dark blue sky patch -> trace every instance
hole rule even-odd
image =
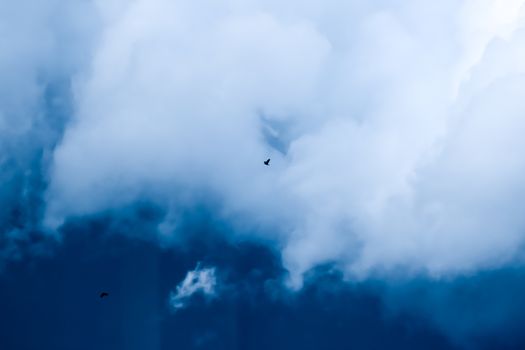
[[[360,349],[409,348],[448,349],[453,347],[443,334],[417,315],[385,317],[383,299],[369,286],[344,284],[336,273],[312,272],[303,290],[295,294],[285,290],[281,282],[287,277],[278,255],[266,246],[245,242],[231,242],[216,236],[195,234],[183,250],[177,248],[161,249],[155,243],[121,234],[114,222],[99,218],[95,220],[77,220],[64,227],[64,241],[53,256],[36,258],[11,263],[0,278],[0,341],[6,349],[267,349]],[[219,284],[216,298],[208,300],[197,294],[191,299],[186,308],[174,312],[168,305],[169,292],[199,263],[217,268]],[[99,291],[109,291],[109,298],[99,299]]]
[[[390,309],[396,309],[395,313],[402,311],[407,314],[416,315],[430,319],[453,339],[467,348],[510,349],[518,349],[523,348],[525,341],[523,333],[523,325],[525,321],[525,270],[517,268],[506,268],[497,270],[481,272],[473,275],[433,281],[426,279],[417,279],[405,282],[384,290],[385,300]]]

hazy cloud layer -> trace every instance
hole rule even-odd
[[[47,173],[54,147],[59,139],[72,112],[71,92],[72,88],[72,76],[83,70],[90,61],[89,55],[97,38],[97,17],[95,9],[89,1],[77,0],[67,2],[52,0],[37,1],[24,0],[16,2],[1,2],[0,7],[0,78],[0,208],[0,268],[5,258],[20,258],[26,249],[33,251],[41,249],[30,241],[42,233],[41,221],[46,205],[43,196],[47,182]]]
[[[216,217],[233,222],[238,234],[256,233],[279,243],[294,283],[299,286],[302,273],[317,264],[335,261],[349,276],[366,277],[371,273],[388,271],[423,272],[436,276],[499,266],[514,261],[523,244],[525,223],[521,210],[525,197],[525,159],[519,151],[524,148],[525,108],[521,94],[525,85],[525,37],[522,1],[473,0],[432,2],[300,1],[222,1],[217,3],[160,0],[106,1],[76,1],[66,6],[56,1],[1,5],[7,25],[0,30],[16,33],[2,47],[0,71],[6,78],[1,85],[0,128],[3,144],[16,146],[1,149],[2,178],[8,176],[5,160],[25,154],[24,140],[36,144],[29,154],[59,145],[42,165],[48,185],[44,203],[46,227],[57,227],[69,216],[90,214],[126,206],[141,198],[151,200],[169,211],[158,232],[167,239],[177,236],[178,213],[184,208],[213,198],[217,205]],[[43,84],[64,78],[72,109],[56,127],[43,113]],[[2,202],[12,199],[7,186],[2,188]],[[52,139],[41,141],[33,134],[40,130]],[[261,163],[268,157],[273,158],[269,168]],[[37,120],[52,127],[43,130]]]

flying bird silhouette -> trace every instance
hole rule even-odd
[[[100,294],[100,298],[103,298],[109,296],[109,293],[105,292],[101,292]]]
[[[270,159],[266,159],[268,160],[264,161],[264,164],[267,166],[269,166]]]

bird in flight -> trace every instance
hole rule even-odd
[[[103,298],[109,296],[109,293],[105,292],[101,292],[100,294],[100,298]]]
[[[270,159],[266,159],[268,160],[264,161],[264,164],[267,166],[269,166]]]

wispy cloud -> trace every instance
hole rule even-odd
[[[195,269],[187,273],[183,281],[176,287],[175,291],[170,293],[170,304],[173,309],[177,310],[185,307],[192,296],[196,293],[200,293],[207,298],[215,296],[216,290],[217,280],[215,272],[215,268],[201,268],[198,264]]]

